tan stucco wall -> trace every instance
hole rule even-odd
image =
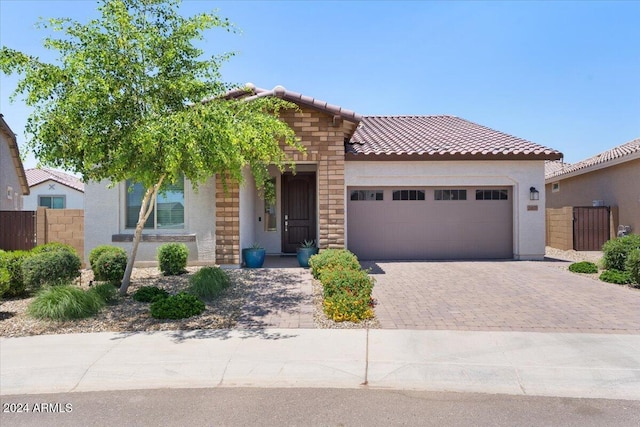
[[[546,185],[546,208],[559,208],[567,206],[592,206],[593,200],[603,200],[606,206],[618,206],[618,222],[615,226],[619,224],[630,225],[634,233],[640,233],[640,158],[631,161],[572,177],[555,181],[551,180]],[[552,182],[559,182],[561,189],[557,192],[552,192]]]

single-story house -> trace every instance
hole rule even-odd
[[[23,202],[23,196],[29,195],[29,187],[20,155],[16,137],[11,129],[4,119],[2,114],[0,114],[0,211],[15,210],[21,210]]]
[[[271,205],[260,198],[248,170],[244,185],[223,189],[222,182],[214,176],[194,193],[188,183],[180,183],[159,198],[154,216],[147,225],[138,252],[139,265],[154,260],[157,247],[167,241],[185,242],[190,250],[189,262],[239,266],[241,261],[241,249],[258,242],[271,254],[294,253],[302,240],[315,238],[320,248],[348,248],[364,259],[480,259],[497,258],[523,260],[543,259],[545,249],[544,160],[559,160],[561,152],[452,116],[363,116],[355,112],[278,86],[270,91],[250,86],[251,91],[234,91],[229,96],[276,96],[297,104],[301,110],[284,112],[281,116],[295,131],[306,151],[303,155],[289,147],[284,147],[296,164],[296,173],[271,171],[276,187],[276,202]],[[129,249],[136,221],[126,213],[141,199],[142,189],[135,186],[129,193],[125,182],[109,189],[106,182],[87,184],[85,195],[85,252],[100,244],[117,244]],[[160,221],[162,206],[174,206],[180,202],[184,210],[172,224]]]
[[[25,171],[30,190],[30,195],[24,198],[23,210],[28,210],[35,211],[39,207],[46,207],[50,209],[84,209],[84,183],[76,177],[60,171],[44,168],[32,168]]]
[[[566,207],[603,206],[617,207],[617,218],[613,218],[614,227],[612,231],[614,236],[618,225],[629,226],[634,233],[640,233],[640,137],[576,163],[570,164],[563,164],[559,162],[548,162],[546,166],[545,179],[546,207],[554,209]]]

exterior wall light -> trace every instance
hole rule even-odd
[[[539,200],[539,192],[534,186],[530,187],[530,200],[535,201]]]

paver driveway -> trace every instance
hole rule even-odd
[[[377,302],[375,311],[382,328],[468,330],[612,333],[640,334],[640,290],[610,284],[572,273],[566,270],[568,263],[546,261],[540,262],[508,261],[482,262],[392,262],[362,263],[365,268],[370,267],[376,280],[373,295]]]

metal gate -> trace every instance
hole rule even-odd
[[[573,207],[573,242],[574,250],[579,251],[601,251],[604,243],[610,239],[610,208],[605,205],[600,207]]]
[[[0,249],[5,250],[29,250],[36,246],[36,211],[0,211]]]

